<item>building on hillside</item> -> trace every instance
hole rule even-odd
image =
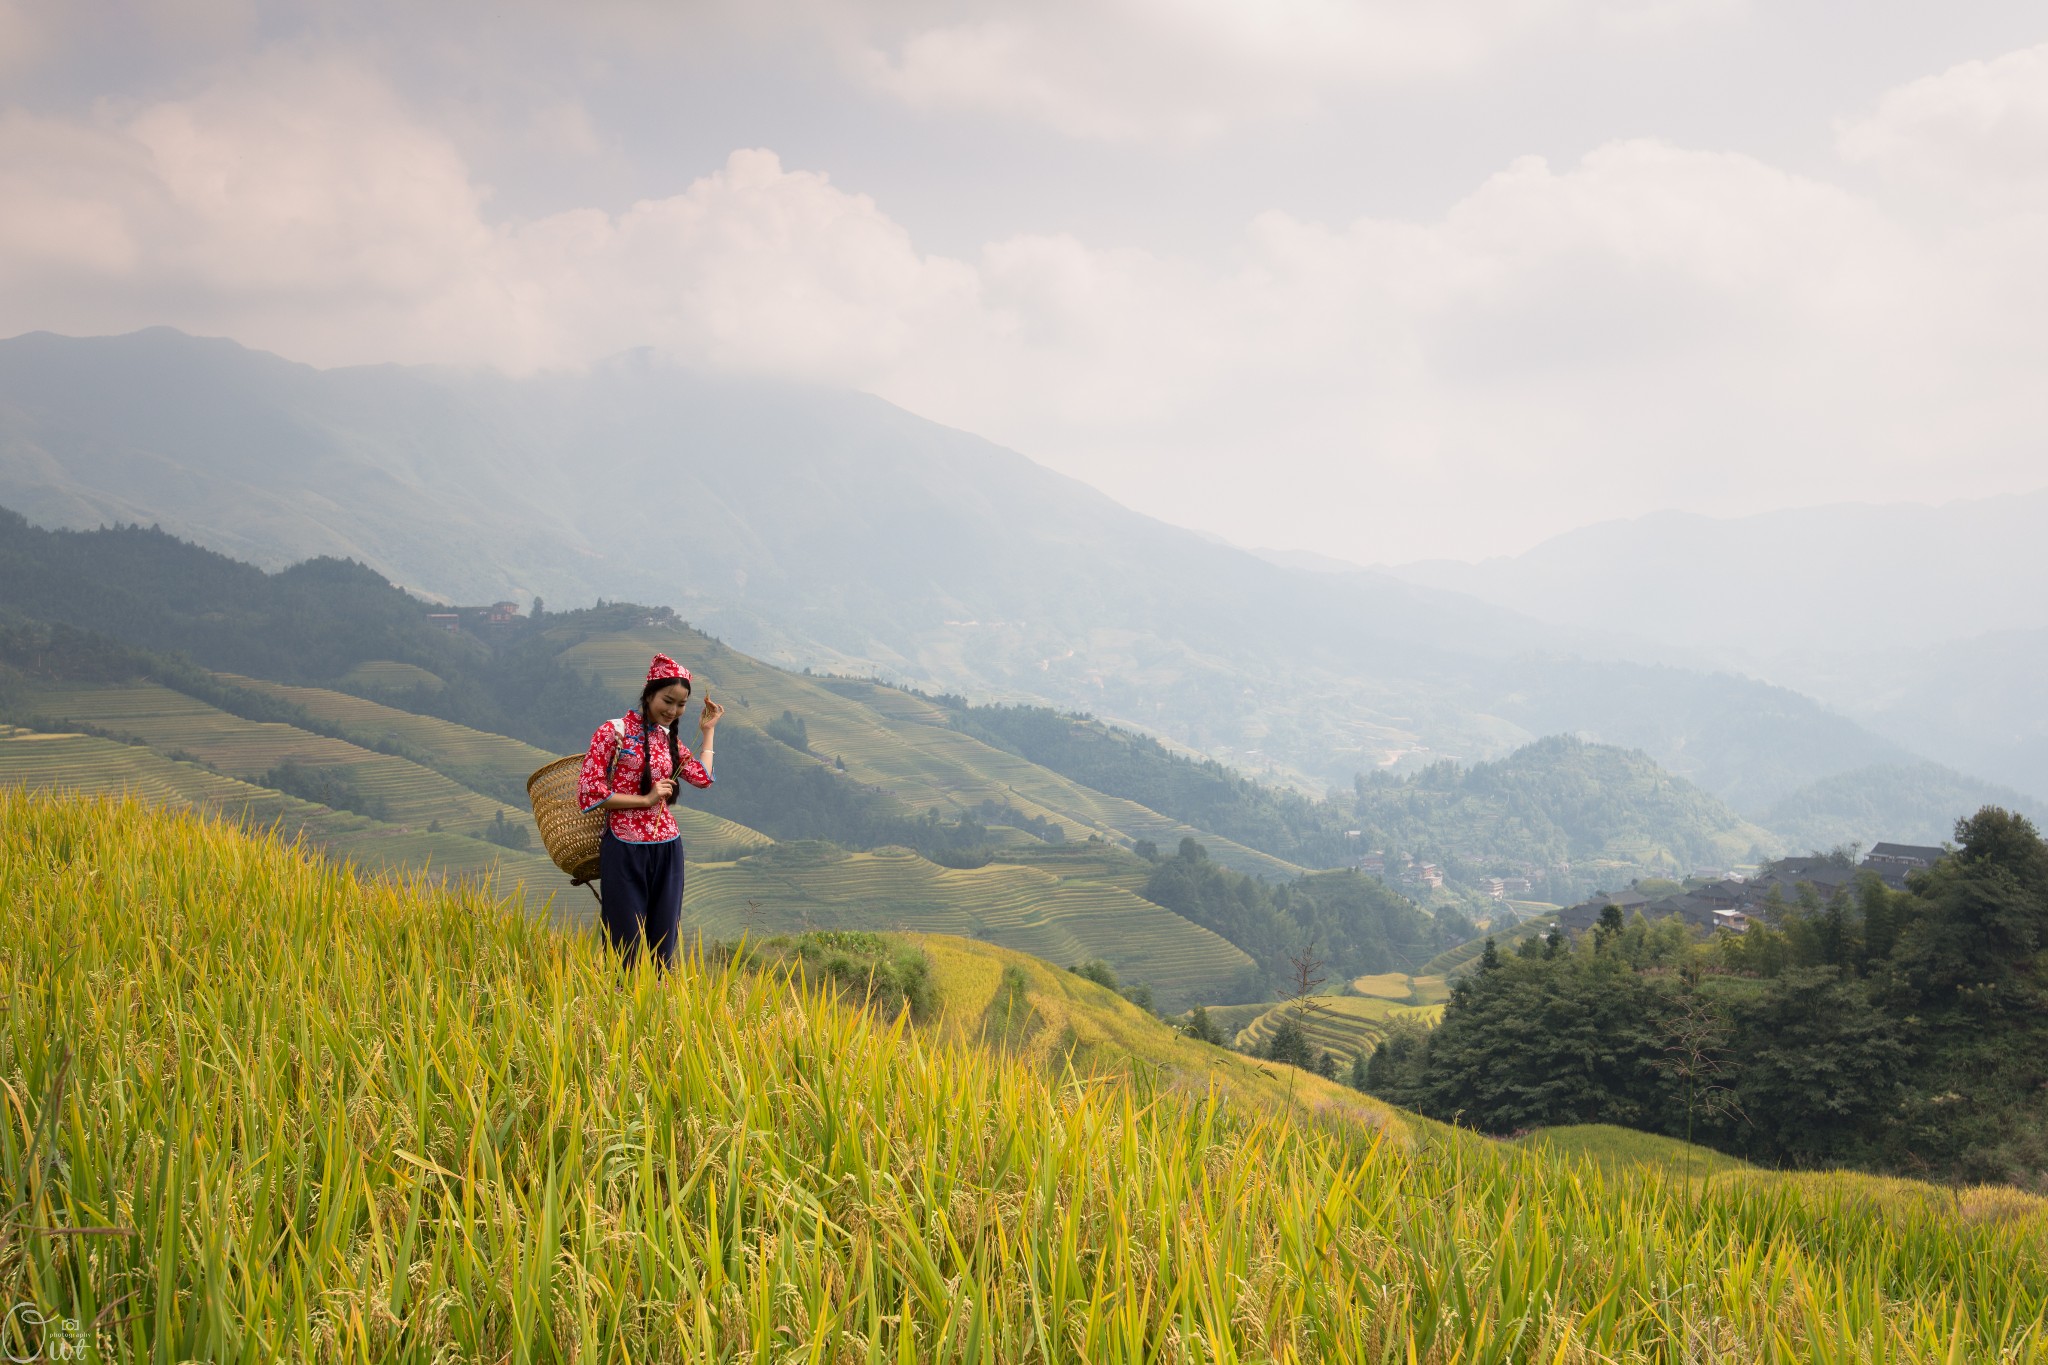
[[[509,624],[517,618],[519,609],[515,602],[502,601],[493,604],[488,610],[487,621],[492,624]]]
[[[1948,853],[1941,847],[1906,845],[1881,841],[1873,846],[1860,865],[1858,870],[1871,872],[1894,889],[1904,889],[1909,873],[1928,869]]]
[[[1676,915],[1690,927],[1711,931],[1723,927],[1740,932],[1748,928],[1749,916],[1746,910],[1726,905],[1694,892],[1681,892],[1651,900],[1637,891],[1616,894],[1600,893],[1588,901],[1567,908],[1559,913],[1559,926],[1569,932],[1582,933],[1598,925],[1609,904],[1621,912],[1624,921],[1638,913],[1650,922]]]
[[[1717,908],[1732,909],[1741,908],[1751,903],[1754,895],[1752,888],[1746,882],[1731,878],[1722,878],[1695,889],[1691,894]]]
[[[1474,880],[1472,887],[1480,894],[1496,901],[1503,901],[1507,896],[1505,879],[1497,877],[1481,877]]]
[[[1711,930],[1718,926],[1717,916],[1723,912],[1722,908],[1691,894],[1681,892],[1654,900],[1642,908],[1642,913],[1646,919],[1654,921],[1676,914],[1689,926]]]
[[[1785,901],[1792,901],[1802,886],[1810,886],[1823,902],[1830,900],[1838,892],[1852,886],[1860,871],[1833,858],[1808,856],[1781,859],[1746,884],[1756,892],[1754,902],[1761,903],[1774,888]]]
[[[1620,893],[1597,892],[1588,900],[1560,911],[1558,917],[1559,926],[1569,932],[1583,932],[1597,925],[1610,905],[1616,908],[1625,920],[1630,915],[1644,910],[1651,903],[1648,897],[1638,892],[1631,890]]]
[[[428,613],[427,621],[452,633],[459,633],[461,627],[459,613],[447,612],[445,613]]]
[[[1431,862],[1410,863],[1402,872],[1401,879],[1406,884],[1420,886],[1433,890],[1440,889],[1445,882],[1441,868]]]
[[[1376,852],[1359,858],[1356,864],[1358,870],[1372,876],[1383,878],[1386,870],[1386,859],[1384,855]]]

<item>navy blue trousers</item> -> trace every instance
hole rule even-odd
[[[657,966],[668,967],[676,960],[681,905],[685,880],[685,855],[680,838],[653,844],[621,841],[608,828],[600,838],[600,876],[602,884],[602,918],[611,942],[628,967],[636,963],[643,935],[651,946]]]

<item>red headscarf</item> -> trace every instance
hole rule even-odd
[[[647,681],[665,680],[680,681],[688,685],[692,679],[690,671],[679,664],[672,658],[664,653],[658,653],[653,657],[647,676]]]

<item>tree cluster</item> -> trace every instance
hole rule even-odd
[[[1423,1113],[1497,1133],[1572,1123],[1610,1123],[1695,1139],[1749,1159],[1794,1166],[1842,1165],[1961,1180],[2048,1182],[2048,846],[2026,819],[1989,806],[1956,825],[1957,851],[1895,892],[1871,876],[1825,903],[1810,892],[1774,904],[1750,931],[1693,943],[1677,921],[1606,923],[1575,940],[1529,938],[1508,954],[1490,948],[1476,969],[1456,983],[1441,1026],[1428,1034],[1396,1028],[1370,1057],[1361,1080],[1370,1092]]]
[[[1345,977],[1392,970],[1413,971],[1439,951],[1468,939],[1474,930],[1456,911],[1425,912],[1372,877],[1349,871],[1322,872],[1276,886],[1211,862],[1202,844],[1184,837],[1175,856],[1158,861],[1141,894],[1226,938],[1251,956],[1259,969],[1256,978],[1242,984],[1247,999],[1272,998],[1286,991],[1292,975],[1291,957],[1312,941],[1321,944],[1328,968]]]

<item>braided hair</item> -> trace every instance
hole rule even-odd
[[[692,690],[688,680],[672,678],[650,678],[643,686],[639,706],[639,712],[643,727],[643,747],[657,729],[651,717],[650,702],[653,697],[672,685],[681,685],[687,694]],[[671,762],[671,779],[679,778],[681,762],[676,732],[677,724],[668,728],[667,739]],[[652,764],[650,755],[643,760],[639,783],[639,793],[644,796],[653,790]],[[666,804],[674,804],[677,794],[672,790]]]

